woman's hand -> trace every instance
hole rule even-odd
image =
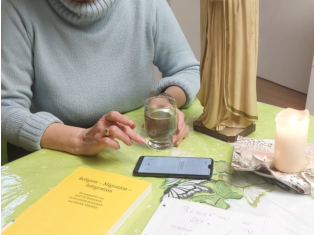
[[[182,140],[183,139],[188,136],[189,131],[189,127],[184,121],[184,113],[177,109],[176,114],[177,112],[177,131],[175,135],[171,139],[175,146],[178,147]]]
[[[115,111],[111,111],[111,112],[105,115],[91,128],[82,130],[79,136],[79,141],[78,145],[79,147],[76,154],[83,155],[95,155],[99,153],[103,149],[108,147],[116,149],[120,148],[119,143],[114,139],[118,139],[124,142],[126,145],[131,146],[134,141],[140,144],[144,144],[146,143],[145,139],[133,130],[136,126],[136,123],[120,113]],[[109,135],[105,135],[105,131],[108,127],[109,131]]]
[[[188,136],[189,131],[189,127],[184,121],[184,113],[178,109],[176,110],[177,118],[177,130],[176,134],[171,138],[171,140],[177,148],[183,139]],[[155,108],[158,107],[171,107],[171,105],[168,98],[166,97],[158,96],[158,99],[155,99],[151,101],[150,106]],[[144,127],[144,123],[143,126],[141,127]]]

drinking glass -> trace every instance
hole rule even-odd
[[[144,106],[145,124],[145,130],[150,139],[149,138],[148,144],[151,148],[156,149],[165,149],[173,147],[173,143],[171,141],[171,137],[176,133],[177,129],[177,120],[176,109],[177,107],[175,99],[168,97],[159,96],[157,97],[152,97],[146,100]]]

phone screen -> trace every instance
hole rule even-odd
[[[190,175],[211,175],[211,170],[213,168],[209,165],[212,165],[212,159],[206,158],[181,157],[160,157],[144,156],[142,163],[138,171],[140,173],[148,173],[167,174]]]

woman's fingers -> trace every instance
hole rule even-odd
[[[129,138],[140,144],[145,144],[146,142],[146,140],[139,134],[129,127],[127,126],[125,126],[121,124],[117,123],[116,125],[125,133],[129,136]]]
[[[184,114],[185,113],[181,112],[178,108],[176,112],[177,114],[177,132],[178,132],[182,129],[185,124],[184,119]]]
[[[132,140],[133,140],[141,144],[142,144],[146,143],[145,139],[129,127],[121,124],[119,123],[114,124],[116,125],[110,125],[112,126],[108,127],[109,131],[109,136],[106,135],[106,130],[107,128],[102,131],[101,135],[104,136],[114,139],[116,138],[122,141],[127,145],[130,146],[133,144]]]
[[[189,131],[189,127],[184,121],[184,113],[177,109],[177,130],[176,134],[172,137],[172,142],[173,142],[175,146],[177,146],[181,143],[182,139],[183,139],[188,135]]]
[[[94,155],[99,153],[103,148],[110,147],[115,149],[119,149],[120,147],[119,143],[113,139],[118,139],[122,141],[129,146],[133,144],[132,140],[142,143],[144,139],[132,130],[136,127],[136,123],[125,116],[116,111],[112,111],[106,115],[99,119],[99,120],[93,127],[86,129],[80,133],[79,138],[80,143],[81,141],[80,147],[77,151],[81,155]]]
[[[123,124],[124,125],[128,126],[133,129],[136,127],[136,122],[132,121],[132,120],[116,111],[112,111],[110,112],[104,116],[102,117],[104,117],[106,121],[114,122]]]
[[[185,124],[181,130],[178,136],[178,138],[179,139],[175,140],[174,144],[177,148],[178,147],[182,140],[188,136],[189,130],[189,126]]]
[[[132,142],[128,135],[123,131],[116,125],[110,125],[112,126],[108,127],[109,131],[109,135],[105,135],[107,134],[106,131],[107,128],[106,128],[102,131],[101,136],[106,137],[110,137],[108,138],[114,139],[116,138],[122,141],[127,145],[129,146],[132,145]]]
[[[121,148],[120,147],[119,143],[115,140],[112,139],[108,137],[105,137],[101,139],[101,142],[104,146],[104,148],[109,147],[117,150],[117,149]]]

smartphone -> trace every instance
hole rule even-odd
[[[210,158],[182,157],[156,156],[141,156],[138,161],[134,169],[133,174],[135,176],[148,176],[159,177],[182,178],[190,178],[207,179],[211,178],[213,170],[214,161]]]

